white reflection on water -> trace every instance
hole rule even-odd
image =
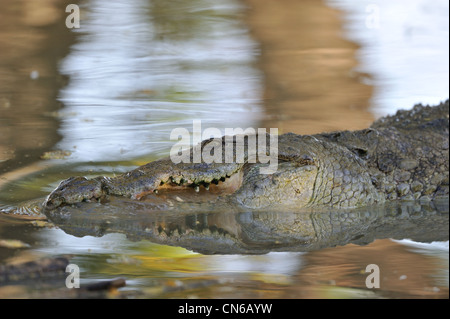
[[[434,262],[440,264],[437,268],[437,273],[433,275],[437,283],[445,287],[449,288],[449,241],[442,242],[433,242],[427,243],[417,242],[409,239],[397,240],[393,240],[391,241],[410,247],[412,251],[418,253],[422,255],[428,256],[433,258]]]
[[[192,130],[192,119],[200,119],[204,128],[211,127],[256,127],[258,116],[261,112],[259,101],[261,88],[259,71],[252,65],[258,54],[256,44],[250,38],[244,25],[239,19],[243,7],[235,0],[220,1],[200,0],[187,2],[155,0],[151,1],[142,0],[124,1],[88,0],[82,14],[79,40],[61,66],[61,72],[70,76],[70,84],[61,92],[60,99],[65,105],[60,132],[63,138],[58,148],[74,151],[69,161],[90,161],[121,160],[152,153],[164,153],[174,144],[169,141],[171,130],[176,127],[185,127]]]
[[[372,102],[374,113],[378,116],[393,112],[398,109],[410,109],[415,103],[434,104],[449,98],[449,0],[443,0],[365,0],[361,1],[345,0],[328,0],[329,4],[344,11],[346,32],[345,36],[362,45],[358,58],[360,62],[359,70],[370,74],[374,77],[373,82],[375,92]]]
[[[210,265],[212,271],[225,273],[228,272],[253,273],[259,273],[290,276],[291,275],[295,275],[302,268],[302,258],[303,252],[271,252],[267,254],[258,256],[248,255],[222,255],[214,256],[214,264]]]

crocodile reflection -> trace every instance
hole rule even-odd
[[[169,194],[168,197],[155,196],[148,201],[139,202],[124,198],[114,197],[103,203],[85,202],[59,208],[47,214],[49,219],[67,233],[80,237],[88,235],[98,237],[110,233],[123,233],[131,240],[147,240],[155,243],[181,247],[205,254],[262,254],[273,251],[311,251],[350,243],[363,245],[382,238],[404,239],[406,238],[421,242],[442,241],[449,240],[448,200],[420,202],[409,201],[388,203],[375,206],[349,210],[306,211],[299,212],[294,208],[282,211],[270,210],[232,210],[226,202],[206,204],[187,201],[182,195]]]

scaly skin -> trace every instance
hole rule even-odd
[[[203,186],[233,179],[238,183],[227,197],[228,201],[242,207],[257,208],[280,206],[303,208],[310,207],[359,207],[394,199],[431,199],[448,196],[449,154],[449,100],[434,107],[417,105],[410,111],[399,111],[396,115],[379,119],[368,129],[357,131],[346,131],[304,136],[288,133],[278,137],[278,168],[275,173],[267,175],[259,173],[260,164],[249,163],[247,152],[244,163],[221,163],[175,164],[168,158],[149,163],[127,173],[114,178],[98,177],[90,180],[83,177],[75,177],[64,181],[49,195],[44,204],[44,210],[50,211],[62,206],[113,196],[123,196],[135,199],[141,199],[158,190],[164,185],[194,187]],[[206,140],[200,145],[202,149],[214,140]],[[223,145],[229,143],[223,138]]]

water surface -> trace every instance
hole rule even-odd
[[[202,128],[213,127],[277,127],[281,133],[292,131],[306,134],[332,130],[365,128],[375,118],[418,102],[433,103],[448,98],[448,16],[444,16],[446,3],[440,1],[433,5],[419,1],[398,4],[378,3],[381,17],[379,29],[367,28],[368,4],[350,5],[345,1],[222,1],[114,1],[91,0],[81,2],[82,28],[73,31],[64,27],[65,5],[46,2],[37,7],[26,1],[7,2],[0,14],[0,84],[0,207],[5,213],[0,220],[0,263],[9,264],[62,255],[80,267],[82,284],[120,277],[127,279],[127,286],[106,297],[303,298],[374,298],[381,297],[448,298],[448,240],[430,244],[431,238],[409,241],[391,235],[368,241],[341,242],[336,237],[334,243],[308,250],[275,249],[262,245],[265,250],[249,252],[218,250],[212,254],[181,245],[165,245],[147,238],[132,238],[121,230],[100,237],[71,232],[61,227],[50,228],[43,220],[25,219],[12,214],[36,211],[36,200],[41,200],[63,179],[73,175],[95,176],[102,175],[112,176],[167,154],[171,148],[170,131],[177,127],[192,128],[192,120],[202,120]],[[0,285],[0,297],[77,297],[76,293],[67,290],[63,276],[51,283],[24,281]],[[383,275],[381,290],[371,290],[365,287],[365,266],[376,263]],[[376,220],[377,212],[371,211],[364,215],[369,220]],[[217,220],[236,220],[236,216],[229,213]],[[410,12],[397,19],[398,12]]]

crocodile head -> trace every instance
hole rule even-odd
[[[112,196],[121,196],[141,200],[155,194],[170,191],[192,191],[191,196],[194,201],[202,200],[198,193],[205,194],[206,189],[211,190],[202,198],[209,201],[223,197],[235,205],[254,209],[283,206],[301,208],[310,206],[355,207],[373,203],[377,198],[378,194],[372,183],[368,170],[360,159],[347,149],[320,138],[312,136],[301,136],[293,134],[286,134],[279,136],[278,157],[278,164],[275,172],[268,174],[262,169],[269,166],[250,159],[247,153],[243,163],[226,163],[173,163],[169,157],[149,163],[127,173],[113,178],[99,177],[92,179],[77,177],[63,181],[48,197],[44,204],[45,209],[50,210],[84,201],[100,200]],[[202,143],[203,148],[208,145],[207,141]]]
[[[136,177],[129,173],[119,178],[98,177],[93,179],[88,179],[84,177],[72,177],[63,181],[59,185],[45,200],[44,205],[45,210],[53,210],[59,207],[78,203],[105,199],[109,196],[115,196],[119,195],[141,200],[154,200],[156,195],[162,197],[169,192],[178,194],[186,200],[203,201],[213,201],[219,198],[226,198],[231,202],[251,208],[260,208],[278,204],[284,201],[292,202],[297,206],[306,206],[312,197],[315,180],[317,176],[318,168],[313,165],[304,165],[293,162],[281,162],[277,171],[272,174],[260,174],[260,164],[246,164],[232,170],[212,170],[209,165],[207,170],[210,174],[200,174],[201,170],[192,175],[186,173],[192,169],[184,166],[182,178],[172,172],[163,176],[160,171],[154,175]]]

